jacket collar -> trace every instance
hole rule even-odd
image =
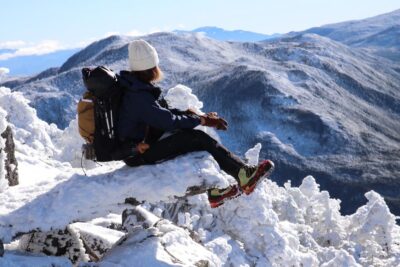
[[[140,80],[136,77],[130,72],[124,70],[120,72],[119,76],[119,80],[122,86],[126,88],[130,91],[145,91],[151,94],[156,98],[154,99],[158,99],[161,94],[161,90],[160,88],[153,85],[154,84],[144,82]]]

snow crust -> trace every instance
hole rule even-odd
[[[4,241],[6,249],[4,257],[0,259],[0,266],[72,266],[66,258],[44,256],[20,251],[17,234],[37,230],[44,231],[68,227],[88,239],[97,236],[109,250],[98,263],[81,263],[80,266],[132,266],[133,261],[142,266],[192,266],[200,262],[207,262],[210,266],[398,266],[400,262],[400,229],[382,197],[372,190],[366,194],[367,203],[347,217],[340,214],[340,200],[330,198],[329,193],[321,190],[313,177],[307,175],[299,187],[293,187],[288,181],[283,188],[269,180],[262,182],[251,196],[243,196],[228,202],[218,209],[210,209],[206,194],[183,198],[188,187],[202,185],[223,187],[233,182],[231,177],[221,171],[216,163],[207,153],[201,152],[189,154],[157,165],[129,168],[120,163],[111,163],[100,166],[90,165],[86,162],[88,176],[84,175],[79,167],[79,157],[81,140],[77,133],[75,120],[63,131],[38,119],[35,112],[22,95],[3,87],[0,90],[0,130],[6,127],[6,116],[15,135],[16,153],[20,170],[20,185],[13,187],[3,186],[0,195],[0,238]],[[120,215],[124,209],[133,207],[123,202],[128,197],[134,197],[143,203],[136,207],[151,222],[148,227],[136,226],[126,232],[110,229],[110,224],[121,223]],[[201,109],[201,104],[188,88],[180,87],[171,89],[173,107]],[[257,163],[262,144],[257,144],[246,153],[247,161],[251,164]]]

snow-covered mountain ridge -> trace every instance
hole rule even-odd
[[[302,33],[315,33],[346,44],[356,48],[362,48],[367,52],[372,53],[397,61],[400,59],[400,41],[399,37],[400,23],[400,9],[388,13],[361,20],[350,21],[326,25],[309,29]],[[299,33],[290,33],[290,35],[296,35]]]
[[[400,153],[399,136],[400,66],[395,63],[317,35],[303,34],[278,40],[255,43],[233,43],[216,41],[200,35],[187,34],[159,33],[143,37],[157,48],[166,78],[160,86],[167,88],[179,83],[189,85],[204,103],[204,111],[216,111],[227,119],[230,124],[230,130],[221,134],[221,138],[229,148],[240,154],[258,142],[263,144],[262,158],[271,158],[277,163],[276,176],[272,177],[282,186],[285,181],[277,178],[291,177],[293,185],[299,185],[304,176],[312,174],[324,190],[328,189],[332,196],[343,199],[343,208],[346,213],[352,212],[365,201],[364,192],[373,189],[384,195],[394,213],[400,214],[398,200]],[[39,117],[65,128],[75,117],[75,105],[83,91],[80,69],[87,66],[106,65],[116,70],[125,69],[127,65],[127,44],[133,37],[113,36],[94,43],[73,56],[56,73],[48,72],[27,82],[13,85],[12,90],[23,92],[37,110]]]
[[[105,164],[101,166],[85,163],[89,176],[84,176],[79,168],[80,162],[79,147],[81,142],[75,120],[63,131],[37,118],[36,112],[22,95],[1,87],[0,92],[0,130],[9,123],[14,133],[21,180],[19,186],[7,187],[1,180],[0,207],[0,237],[6,244],[5,256],[0,258],[0,266],[73,266],[67,258],[74,259],[75,266],[291,266],[398,266],[400,257],[400,229],[382,197],[373,191],[366,194],[368,202],[348,217],[340,214],[340,201],[330,198],[328,191],[321,191],[314,178],[308,175],[298,188],[287,182],[283,188],[270,180],[264,181],[252,195],[239,197],[214,210],[210,209],[205,194],[185,198],[186,188],[200,183],[224,186],[233,179],[220,171],[215,161],[204,153],[195,153],[156,165],[128,168],[119,163]],[[190,105],[201,107],[201,103],[186,103],[187,99],[196,100],[187,87],[179,86],[173,90],[176,107],[185,108]],[[249,162],[256,162],[261,145],[256,145],[248,155]],[[143,202],[135,207],[123,202],[126,197],[134,197]],[[46,236],[53,236],[52,242],[46,243]],[[90,258],[97,256],[97,262],[87,262]],[[77,242],[62,242],[70,237]],[[125,219],[122,225],[121,214],[123,210]],[[58,256],[47,257],[37,252]],[[35,234],[21,235],[34,230]],[[39,238],[41,231],[44,239]]]

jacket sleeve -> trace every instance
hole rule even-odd
[[[177,115],[190,115],[185,112],[187,111],[182,111],[178,109],[172,109],[168,108],[168,109],[172,114]]]
[[[198,126],[201,122],[199,116],[193,115],[183,115],[175,114],[169,110],[165,108],[163,108],[156,102],[152,96],[146,93],[147,94],[143,94],[143,98],[140,98],[144,101],[141,104],[141,113],[140,117],[143,122],[153,127],[161,129],[165,131],[170,131],[178,129],[191,128]]]
[[[182,111],[178,109],[174,109],[169,107],[168,103],[164,97],[160,98],[160,99],[156,101],[159,105],[160,106],[163,108],[167,109],[172,113],[176,115],[189,115],[185,112],[187,111]]]

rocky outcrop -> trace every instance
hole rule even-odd
[[[174,266],[178,265],[187,266],[221,266],[219,259],[202,244],[192,238],[190,231],[184,227],[180,227],[168,220],[158,216],[141,206],[137,206],[132,209],[125,210],[122,215],[123,223],[123,227],[128,233],[117,242],[104,256],[100,262],[106,266],[112,266],[116,265],[125,266],[129,266],[130,261],[139,262],[146,266],[154,266],[160,264]],[[157,257],[150,257],[148,251],[153,251]],[[130,255],[124,259],[123,255]]]
[[[6,155],[6,158],[4,163],[5,169],[5,177],[8,181],[9,186],[13,186],[18,185],[19,181],[18,170],[18,164],[15,155],[15,145],[14,143],[12,131],[10,126],[7,126],[6,130],[1,134],[1,137],[5,139],[5,144],[4,151]]]
[[[59,256],[68,258],[74,264],[85,262],[99,262],[105,266],[113,264],[120,264],[122,259],[120,253],[136,254],[137,262],[148,262],[151,266],[158,262],[158,258],[150,259],[148,254],[141,252],[144,247],[146,252],[155,250],[165,258],[169,264],[181,264],[185,266],[209,266],[209,262],[220,262],[215,257],[198,239],[192,230],[177,225],[169,220],[155,214],[139,205],[132,208],[126,209],[122,214],[122,224],[119,230],[111,229],[113,224],[105,225],[97,225],[90,222],[79,222],[70,224],[64,229],[56,229],[48,231],[36,231],[22,236],[19,243],[19,249],[33,253],[43,253],[49,256]],[[170,218],[170,212],[167,204],[165,215]],[[177,205],[176,209],[182,210],[182,205]],[[126,261],[124,266],[130,266]],[[130,257],[125,260],[129,261]]]
[[[88,223],[77,222],[69,225],[64,229],[56,229],[48,231],[36,231],[22,236],[19,243],[19,250],[26,251],[32,253],[42,253],[49,256],[53,256],[66,257],[74,264],[81,262],[98,262],[106,252],[121,238],[126,234],[124,232],[115,230],[100,226]]]
[[[78,222],[70,225],[74,230],[78,232],[86,253],[88,256],[90,261],[95,262],[99,261],[108,250],[121,238],[125,235],[125,232],[113,229],[110,229],[111,225],[107,227],[86,223]]]
[[[76,263],[80,261],[87,261],[88,259],[80,237],[79,233],[69,226],[64,229],[57,229],[46,232],[36,232],[22,236],[20,243],[20,249],[26,251],[33,253],[43,253],[50,256],[62,256],[66,257],[70,259],[72,263]]]
[[[134,231],[139,228],[143,229],[147,229],[157,224],[160,219],[152,213],[146,210],[143,207],[139,206],[134,207],[136,208],[130,209],[126,209],[122,214],[122,226],[125,231],[129,233]]]

